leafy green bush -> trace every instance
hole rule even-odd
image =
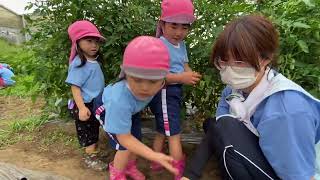
[[[284,1],[278,0],[273,1],[267,1],[261,4],[261,9],[262,13],[267,15],[277,24],[281,39],[279,62],[279,71],[289,78],[301,85],[317,97],[320,97],[320,1],[316,0],[315,1],[309,0],[288,0]]]
[[[35,83],[33,72],[38,63],[35,60],[34,55],[31,50],[22,45],[21,46],[10,44],[6,40],[0,39],[0,45],[2,48],[0,52],[0,62],[9,64],[14,70],[15,76],[14,78],[16,82],[14,86],[3,89],[0,91],[0,95],[12,95],[22,97],[31,97],[34,99],[39,95],[40,89],[40,83]]]
[[[217,71],[210,65],[209,58],[212,45],[218,33],[222,31],[224,25],[236,16],[260,11],[273,19],[279,28],[281,39],[280,71],[290,78],[296,81],[308,90],[319,97],[319,49],[319,27],[320,21],[319,2],[291,0],[279,0],[261,1],[260,4],[255,4],[251,1],[241,0],[236,1],[210,0],[194,0],[196,14],[198,18],[186,40],[189,47],[190,64],[193,69],[201,73],[204,76],[197,87],[185,86],[185,101],[197,107],[202,115],[214,115],[215,108],[223,86],[220,81]],[[31,46],[34,52],[38,66],[34,69],[36,81],[41,83],[48,103],[62,112],[62,107],[66,105],[67,98],[71,97],[69,88],[64,82],[67,75],[68,60],[70,44],[67,34],[67,27],[73,22],[80,19],[86,19],[90,20],[99,27],[106,38],[106,42],[101,48],[105,58],[104,71],[108,82],[115,80],[118,74],[123,52],[126,45],[133,37],[140,35],[154,35],[156,23],[160,13],[160,1],[146,0],[115,0],[111,1],[99,0],[88,1],[84,0],[74,0],[68,1],[56,0],[40,1],[30,5],[36,7],[36,19],[30,24],[35,32],[31,32],[32,36]]]

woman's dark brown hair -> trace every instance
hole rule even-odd
[[[242,61],[247,62],[253,67],[257,70],[260,70],[259,59],[269,59],[273,65],[276,65],[276,54],[279,46],[278,33],[272,22],[265,17],[260,15],[248,15],[236,19],[230,22],[225,28],[223,32],[219,34],[212,51],[211,61],[216,64],[218,59],[220,59],[223,61],[227,61],[231,58],[237,61]]]

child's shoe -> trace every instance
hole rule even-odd
[[[127,168],[126,166],[125,174],[127,175],[134,180],[145,180],[146,178],[142,172],[138,170],[136,164],[136,160],[130,160],[128,163]]]
[[[183,160],[174,160],[172,163],[173,167],[177,169],[178,171],[178,175],[175,176],[175,180],[180,180],[182,178],[185,167],[185,158],[181,159]]]
[[[162,165],[156,162],[152,161],[150,165],[151,170],[154,172],[158,172],[163,170],[164,168]]]
[[[117,169],[113,166],[113,162],[112,161],[109,165],[109,175],[110,179],[108,180],[126,180],[125,172],[123,171],[121,171]]]
[[[104,162],[99,159],[96,153],[92,153],[94,154],[86,154],[84,158],[84,162],[88,168],[89,168],[99,171],[103,171],[107,170],[108,166],[108,164]]]
[[[162,165],[154,161],[151,161],[150,165],[150,169],[155,173],[159,172],[165,169]],[[168,148],[166,143],[165,143],[162,150],[161,149],[161,153],[164,153],[165,155],[165,151],[166,152]]]

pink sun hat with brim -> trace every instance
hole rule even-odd
[[[158,38],[153,37],[149,36],[139,36],[132,40],[127,46],[125,50],[123,58],[123,62],[121,66],[121,72],[118,78],[124,78],[125,74],[135,77],[145,79],[149,79],[153,80],[162,79],[168,74],[169,66],[169,52],[167,48],[163,42]]]
[[[194,8],[193,4],[191,0],[163,0],[161,4],[161,13],[160,20],[167,22],[176,23],[186,24],[190,24],[194,22],[196,19],[194,15]]]
[[[196,19],[196,18],[194,14],[194,8],[193,4],[191,0],[163,0],[161,4],[161,13],[160,20],[171,23],[188,24],[192,24]],[[160,37],[162,35],[162,31],[159,23],[158,22],[156,37]]]
[[[104,41],[105,39],[100,33],[96,26],[89,21],[85,20],[81,20],[75,22],[68,27],[68,31],[69,37],[72,42],[71,51],[69,59],[69,63],[71,63],[77,53],[76,49],[77,45],[77,41],[82,38],[87,37],[97,37]]]

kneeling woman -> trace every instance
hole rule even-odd
[[[273,69],[271,65],[276,63],[276,55],[278,48],[278,34],[271,22],[264,17],[257,15],[250,15],[238,18],[230,23],[219,36],[213,48],[212,61],[220,72],[221,80],[228,86],[223,90],[216,114],[216,119],[207,120],[205,128],[207,133],[196,152],[185,172],[185,178],[194,180],[200,178],[202,170],[212,154],[217,157],[222,171],[223,179],[264,179],[309,180],[315,178],[315,163],[316,157],[315,144],[320,140],[320,101],[312,96],[301,87]]]

